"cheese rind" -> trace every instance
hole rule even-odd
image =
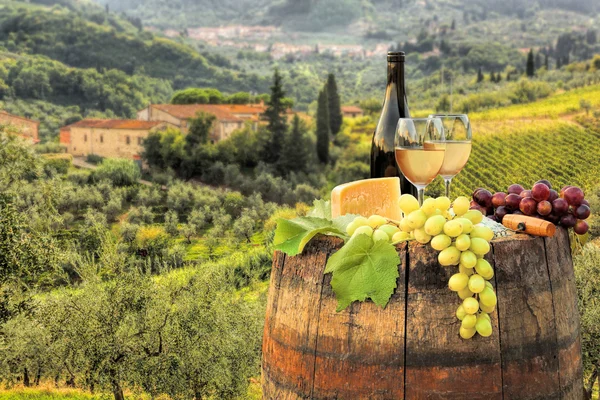
[[[337,186],[332,190],[331,197],[331,206],[333,218],[347,214],[357,214],[366,217],[373,215],[379,215],[394,220],[398,221],[402,219],[401,211],[398,205],[398,201],[400,197],[400,181],[398,177],[390,177],[388,178],[380,178],[368,179],[351,182]]]

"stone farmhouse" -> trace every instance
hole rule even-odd
[[[39,121],[35,121],[27,118],[11,114],[5,111],[0,110],[0,125],[9,125],[15,128],[19,131],[19,135],[25,138],[29,139],[34,143],[39,142],[39,138],[38,134],[39,130]]]
[[[152,104],[137,113],[139,120],[146,121],[164,121],[170,123],[185,133],[189,130],[189,120],[197,116],[198,113],[205,113],[214,115],[216,118],[213,128],[211,139],[214,143],[229,138],[234,131],[243,128],[245,123],[250,123],[252,127],[256,130],[263,114],[266,109],[266,105],[262,104],[241,105],[229,104],[193,104],[185,105],[163,104]]]
[[[91,154],[104,157],[140,160],[143,149],[143,142],[150,132],[166,128],[170,124],[166,122],[156,121],[124,120],[114,119],[85,119],[60,128],[60,143],[67,147],[67,152],[76,157],[84,157]]]

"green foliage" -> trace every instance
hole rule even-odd
[[[334,74],[330,73],[327,80],[326,87],[327,85],[328,104],[329,124],[332,135],[336,135],[339,131],[341,127],[342,123],[342,116],[340,103],[340,99]]]
[[[316,147],[318,159],[322,163],[328,163],[329,159],[329,149],[331,132],[329,123],[328,98],[327,88],[325,86],[319,95],[317,112],[316,133],[317,138]]]
[[[401,262],[394,246],[386,241],[375,241],[370,237],[364,234],[351,237],[344,246],[330,257],[327,262],[325,273],[332,273],[331,285],[338,302],[337,312],[342,311],[354,301],[364,301],[368,298],[384,309],[397,286],[396,281],[399,276],[398,266]]]
[[[340,237],[346,239],[344,220],[336,220],[332,221],[324,218],[308,217],[301,217],[291,220],[281,219],[277,221],[277,228],[273,242],[275,248],[291,256],[294,256],[301,253],[306,245],[312,238],[318,234],[327,234]]]
[[[275,163],[279,160],[283,143],[287,129],[286,107],[282,102],[285,96],[282,86],[282,78],[278,70],[279,69],[275,69],[273,77],[273,83],[267,109],[265,110],[264,117],[268,122],[267,129],[269,136],[267,143],[263,150],[263,160],[269,163]]]
[[[189,88],[175,92],[171,100],[171,104],[219,104],[223,103],[225,98],[219,90],[212,88],[208,88],[204,89],[200,88]]]
[[[118,186],[130,186],[136,183],[141,177],[141,173],[138,165],[134,161],[125,159],[113,159],[109,158],[102,161],[102,162],[94,172],[93,176],[95,180],[100,181],[106,179],[112,182],[113,185]]]
[[[583,360],[584,364],[585,378],[588,382],[585,388],[589,391],[588,396],[591,395],[591,390],[598,375],[600,363],[600,306],[599,301],[600,295],[599,291],[600,285],[600,249],[596,246],[592,244],[587,244],[582,251],[573,258],[578,296],[578,306],[581,316],[581,332]]]

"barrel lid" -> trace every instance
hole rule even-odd
[[[404,62],[405,60],[405,53],[401,51],[389,51],[387,54],[387,61],[390,62]]]

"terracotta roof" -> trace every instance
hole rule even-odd
[[[61,129],[69,129],[73,127],[95,128],[108,129],[118,129],[141,130],[150,129],[164,123],[159,121],[124,120],[118,119],[84,119],[61,128]]]
[[[255,105],[245,105],[230,104],[226,105],[218,105],[229,110],[233,113],[248,114],[261,114],[265,112],[267,106],[257,104]]]
[[[360,107],[354,106],[342,106],[341,109],[342,112],[353,113],[362,113],[363,111]]]
[[[196,104],[186,105],[160,104],[155,104],[150,106],[160,110],[180,119],[187,119],[194,118],[198,112],[203,112],[213,114],[220,121],[230,121],[234,122],[243,121],[243,119],[239,118],[232,114],[227,105]]]
[[[34,120],[24,117],[12,114],[3,110],[0,110],[0,114],[2,114],[15,118],[35,123],[35,124],[39,125],[41,123],[38,121]]]

